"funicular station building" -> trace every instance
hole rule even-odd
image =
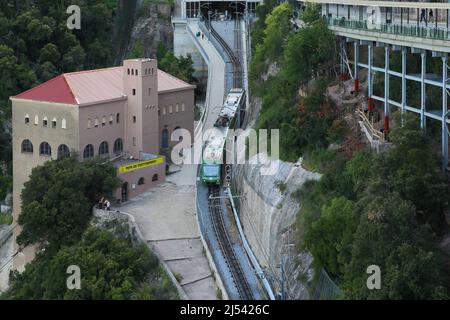
[[[446,1],[439,2],[399,1],[329,0],[298,1],[300,9],[308,2],[321,5],[322,15],[340,41],[341,73],[350,76],[354,81],[354,92],[359,93],[361,69],[367,71],[366,109],[370,112],[377,111],[381,119],[383,133],[389,132],[392,112],[398,109],[404,112],[411,112],[418,115],[422,128],[429,126],[439,127],[441,144],[442,166],[444,170],[449,170],[449,131],[450,117],[448,105],[448,99],[450,86],[448,54],[450,53],[450,20],[449,16],[450,4]],[[411,82],[420,94],[420,99],[414,102],[407,88]],[[401,94],[392,92],[392,82],[400,83]],[[392,66],[394,58],[401,61],[401,67],[395,70]],[[407,64],[411,61],[419,61],[419,67],[414,70]],[[375,92],[375,79],[382,85],[382,89]],[[430,67],[440,63],[439,71]],[[432,99],[426,94],[440,92],[438,95],[434,94]],[[394,95],[400,98],[393,99]],[[369,124],[368,118],[365,123]]]
[[[20,196],[24,183],[28,180],[33,168],[49,160],[76,153],[82,162],[99,156],[112,163],[117,169],[117,175],[124,183],[109,199],[113,204],[127,201],[132,198],[164,181],[166,176],[167,155],[170,155],[170,150],[177,142],[172,141],[171,136],[176,129],[181,128],[188,130],[193,137],[194,125],[194,86],[158,69],[156,59],[135,59],[123,61],[123,66],[111,68],[63,74],[12,98],[13,144],[13,216],[16,223],[21,210],[21,201]],[[24,265],[19,259],[15,259],[14,265]],[[22,260],[28,261],[32,254]]]

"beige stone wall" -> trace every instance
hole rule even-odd
[[[165,170],[165,160],[164,163],[155,165],[150,167],[143,168],[136,170],[127,172],[119,175],[119,178],[128,184],[128,199],[133,198],[146,191],[156,186],[165,181],[166,177]],[[116,192],[116,199],[121,199],[122,188],[118,188]],[[144,178],[144,185],[138,185],[139,178]],[[155,174],[159,177],[157,181],[152,181]]]
[[[167,129],[169,134],[169,147],[172,147],[179,142],[172,142],[170,137],[174,130],[178,127],[188,130],[191,134],[192,140],[194,136],[194,89],[187,89],[187,90],[172,92],[160,93],[159,97],[160,119],[159,123],[160,131],[160,138],[164,129]],[[184,103],[184,111],[181,109]],[[178,111],[176,110],[178,105]]]
[[[84,149],[88,144],[92,144],[94,148],[94,156],[99,155],[99,146],[104,141],[108,142],[109,148],[109,155],[113,156],[114,143],[119,138],[123,140],[123,151],[129,151],[126,145],[132,143],[125,140],[125,125],[126,119],[125,110],[126,100],[122,100],[83,107],[80,107],[79,114],[79,132],[80,158],[83,158]],[[107,122],[103,126],[103,118]],[[98,126],[94,125],[97,120],[98,122]],[[112,123],[110,121],[112,117]]]
[[[14,223],[17,223],[18,216],[21,211],[21,203],[20,196],[24,183],[28,180],[33,168],[49,160],[57,158],[58,147],[62,144],[67,145],[70,149],[75,151],[79,149],[78,124],[78,106],[53,103],[51,103],[12,99],[13,104],[12,111],[12,122],[13,134],[12,138],[13,154],[13,213]],[[34,257],[34,251],[31,247],[18,254],[13,265],[14,269],[21,268]],[[40,144],[45,141],[50,144],[52,151],[52,157],[39,155]],[[21,148],[23,139],[29,139],[33,145],[33,153],[23,153]],[[20,228],[14,228],[14,252],[18,249],[15,239],[20,232]],[[52,120],[56,118],[57,124],[56,128],[52,128]],[[47,127],[43,127],[43,120],[45,116],[48,122]],[[66,129],[62,129],[62,122],[64,118],[66,122]],[[25,120],[26,115],[29,115],[30,122],[26,125]],[[38,123],[35,125],[35,117],[37,116]]]

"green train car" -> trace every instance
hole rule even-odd
[[[245,93],[243,89],[231,89],[215,123],[213,132],[209,137],[203,148],[201,171],[200,173],[202,182],[207,185],[221,185],[223,178],[223,163],[225,163],[225,155],[224,151],[229,129],[241,125],[237,123],[241,121],[240,113],[243,108],[244,110],[245,98]]]

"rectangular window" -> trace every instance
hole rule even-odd
[[[57,121],[52,121],[52,128],[54,128],[54,130],[57,126]]]
[[[179,104],[176,104],[176,107],[175,112],[178,113],[179,111]]]
[[[170,105],[169,108],[169,114],[172,114],[173,112],[173,105]]]
[[[43,126],[46,127],[48,126],[48,121],[47,120],[43,120]]]
[[[133,123],[136,123],[136,119],[137,120],[135,115],[134,117],[133,115]]]
[[[148,95],[151,96],[151,88],[149,88],[148,91]]]
[[[136,94],[136,89],[133,89],[132,92],[133,96],[137,95]]]
[[[181,106],[181,111],[184,112],[185,110],[185,106],[184,102]]]
[[[133,146],[136,146],[136,137],[133,137]]]
[[[30,123],[30,119],[31,118],[27,117],[25,119],[25,124],[29,124]]]

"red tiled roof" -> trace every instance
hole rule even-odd
[[[14,97],[21,99],[43,101],[55,102],[69,104],[77,104],[75,97],[63,74],[50,80],[20,94]]]
[[[70,73],[63,74],[14,97],[20,99],[79,105],[85,105],[118,99],[125,97],[123,79],[123,67],[110,68]],[[165,72],[158,70],[158,92],[167,92],[195,88],[195,87]]]

